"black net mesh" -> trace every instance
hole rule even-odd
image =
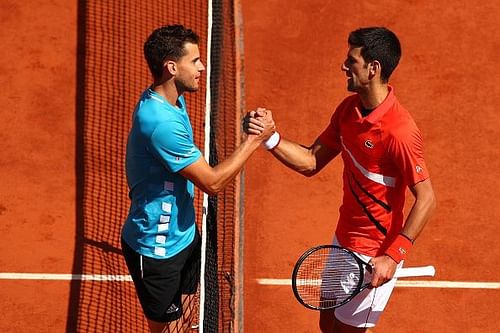
[[[200,51],[205,64],[207,59],[208,2],[200,0],[170,0],[154,1],[136,0],[106,1],[88,0],[79,2],[78,30],[77,149],[77,203],[77,242],[73,274],[128,275],[120,248],[120,230],[128,210],[129,202],[124,170],[125,145],[133,109],[140,94],[152,82],[142,52],[143,42],[152,30],[162,25],[180,23],[196,31],[201,39]],[[232,7],[232,1],[214,1],[213,6],[214,22],[213,26],[211,66],[212,127],[210,131],[210,163],[214,164],[228,156],[234,149],[238,140],[235,128],[239,126],[238,113],[235,103],[235,62]],[[209,200],[207,231],[206,283],[205,332],[228,332],[232,325],[231,284],[227,276],[233,276],[233,230],[236,216],[235,212],[234,185],[230,185],[223,193]],[[147,332],[147,327],[131,281],[73,281],[71,287],[70,317],[67,332]],[[206,84],[202,84],[199,92],[185,95],[194,132],[196,144],[204,150]],[[189,327],[197,325],[198,303],[198,299],[192,304],[184,305],[193,309],[194,318],[184,318]],[[201,225],[203,196],[197,190],[195,201],[197,212],[197,223]]]

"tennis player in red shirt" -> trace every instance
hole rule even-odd
[[[332,311],[321,312],[320,324],[321,332],[350,333],[370,332],[369,328],[375,326],[389,299],[396,281],[393,277],[397,267],[401,267],[413,244],[436,207],[435,197],[423,155],[423,144],[420,132],[408,111],[400,105],[395,95],[393,87],[388,84],[389,78],[399,62],[401,54],[400,42],[394,33],[384,27],[371,27],[356,30],[350,33],[348,40],[349,47],[346,60],[340,68],[347,75],[347,90],[354,93],[342,101],[333,114],[330,123],[309,148],[281,137],[277,131],[264,143],[274,156],[290,168],[308,177],[316,174],[340,153],[344,163],[343,180],[344,195],[334,239],[334,243],[354,251],[373,266],[372,288],[364,291],[347,304]],[[245,128],[248,133],[259,132],[259,117],[273,117],[269,112],[250,112],[245,119]],[[415,199],[413,206],[405,220],[403,214],[406,188],[409,188]]]

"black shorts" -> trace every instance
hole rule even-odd
[[[189,246],[173,257],[165,259],[158,259],[142,256],[136,252],[122,239],[122,251],[129,271],[134,283],[138,297],[146,317],[151,320],[158,322],[168,322],[176,320],[180,318],[182,314],[182,307],[181,294],[192,294],[196,293],[199,281],[200,273],[201,249],[201,239],[197,229],[193,241]]]

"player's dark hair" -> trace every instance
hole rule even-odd
[[[154,78],[160,78],[162,74],[164,64],[166,60],[172,60],[177,61],[184,55],[186,51],[184,47],[186,43],[199,44],[199,36],[194,31],[186,28],[182,25],[177,24],[160,27],[152,32],[144,44],[144,55],[150,70]]]
[[[389,78],[394,70],[397,66],[401,57],[401,45],[396,35],[391,31],[383,27],[370,27],[366,28],[361,28],[349,33],[348,42],[352,47],[361,47],[361,55],[366,62],[371,62],[377,60],[381,65],[381,80],[384,82],[388,82]]]

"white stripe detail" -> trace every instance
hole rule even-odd
[[[158,256],[162,257],[166,256],[166,248],[162,247],[154,247],[154,254]]]
[[[431,281],[419,280],[403,281],[399,280],[395,283],[397,287],[415,288],[442,288],[465,289],[500,289],[500,282],[475,282],[453,281]],[[291,279],[281,279],[261,278],[256,280],[258,285],[277,286],[291,286]]]
[[[96,281],[100,282],[115,281],[119,281],[128,282],[133,280],[129,275],[110,275],[88,274],[57,274],[35,273],[0,273],[0,280],[44,280],[67,281],[77,280],[82,281]]]
[[[396,178],[395,177],[385,176],[384,175],[371,172],[366,169],[355,159],[353,155],[347,148],[344,144],[343,139],[341,136],[341,143],[344,149],[348,154],[356,167],[365,177],[377,183],[390,187],[395,187],[396,182]]]
[[[171,213],[172,209],[172,204],[168,202],[162,202],[162,210],[166,213]]]
[[[163,104],[164,102],[163,100],[159,98],[152,94],[150,94],[150,97],[155,100]]]
[[[143,271],[143,257],[144,256],[140,255],[140,268],[141,274],[141,278],[142,280],[144,276]]]
[[[166,242],[166,236],[164,235],[157,235],[155,239],[156,243],[161,244],[165,244]],[[156,253],[156,248],[155,251]]]

